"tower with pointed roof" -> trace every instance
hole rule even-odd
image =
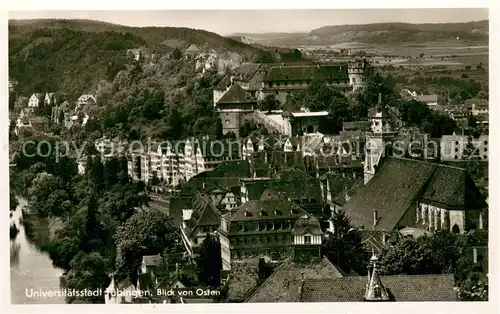
[[[107,288],[105,290],[105,304],[115,304],[119,303],[117,299],[117,286],[115,281],[114,274],[111,274],[110,277],[111,277],[111,281]]]
[[[368,273],[367,277],[368,280],[365,291],[364,298],[365,301],[390,301],[390,296],[388,292],[385,288],[378,274],[377,266],[378,258],[373,254],[370,261],[368,268]]]
[[[366,133],[366,150],[364,166],[364,184],[367,184],[375,174],[377,168],[380,164],[384,156],[389,155],[391,149],[390,145],[392,141],[397,135],[397,131],[394,131],[391,125],[391,118],[385,105],[382,101],[380,92],[379,95],[378,102],[375,108],[371,108],[369,111],[369,117],[371,120],[371,131]]]
[[[234,83],[217,102],[216,105],[222,123],[223,135],[232,132],[238,137],[240,128],[246,120],[253,120],[253,113],[257,103],[254,97],[249,92],[245,90],[237,83]]]

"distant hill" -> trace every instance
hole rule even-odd
[[[43,20],[10,20],[8,28],[9,40],[9,76],[19,82],[18,91],[22,94],[28,94],[37,91],[56,91],[63,90],[67,93],[74,94],[82,93],[94,88],[102,80],[110,77],[110,72],[116,72],[117,64],[128,63],[124,60],[128,49],[141,48],[145,49],[151,53],[160,54],[172,50],[174,46],[184,50],[192,44],[217,51],[230,51],[238,53],[245,59],[251,60],[263,53],[263,50],[211,32],[186,28],[162,27],[130,27],[97,21],[87,20],[64,20],[47,19]]]
[[[463,41],[487,43],[489,31],[488,24],[488,19],[483,21],[460,23],[424,24],[394,23],[380,23],[374,24],[352,25],[327,26],[312,30],[308,33],[278,33],[256,34],[239,33],[231,35],[232,38],[237,38],[244,42],[258,43],[263,45],[284,46],[292,47],[310,45],[332,45],[340,43],[350,43],[355,42],[371,44],[384,43],[408,43],[413,42],[418,43],[434,41],[444,41],[458,38]]]

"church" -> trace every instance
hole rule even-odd
[[[385,105],[381,102],[379,96],[379,101],[371,116],[371,129],[366,136],[366,151],[364,165],[364,185],[357,192],[342,208],[351,217],[351,223],[357,228],[375,233],[396,231],[408,227],[425,231],[448,230],[457,233],[461,233],[477,229],[484,229],[487,210],[487,205],[479,189],[465,169],[427,161],[396,157],[394,152],[401,149],[398,145],[398,133],[397,126],[391,125],[391,117]]]

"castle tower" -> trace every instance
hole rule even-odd
[[[368,271],[368,281],[366,286],[365,293],[364,297],[365,301],[390,301],[390,297],[381,280],[378,274],[377,267],[378,258],[374,254],[370,260]]]
[[[371,132],[367,132],[366,137],[366,150],[364,166],[364,184],[367,184],[375,174],[377,168],[380,164],[384,156],[390,154],[390,145],[397,134],[391,127],[391,118],[385,106],[381,100],[381,94],[379,94],[379,98],[377,106],[369,110],[369,117],[371,120]]]
[[[365,86],[369,78],[373,72],[373,68],[371,64],[365,59],[353,59],[348,62],[348,73],[349,83],[352,88],[352,93],[357,91]]]

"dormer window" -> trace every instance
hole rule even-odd
[[[245,213],[246,218],[247,217],[252,217],[253,216],[251,212],[247,211]]]
[[[261,212],[260,210],[260,216],[266,216],[269,214],[267,212],[262,210]]]
[[[274,213],[274,215],[279,216],[283,215],[282,214],[282,212],[278,210],[275,210]]]
[[[375,285],[374,290],[374,297],[376,298],[380,298],[382,294],[381,291],[381,287],[379,285]]]

